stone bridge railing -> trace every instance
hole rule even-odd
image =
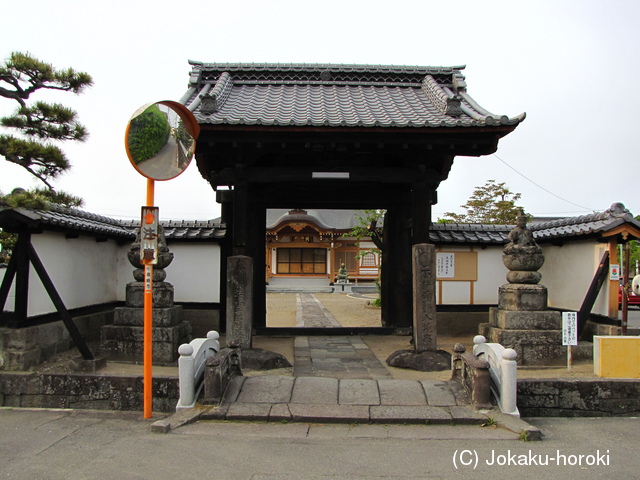
[[[207,332],[207,338],[197,338],[193,340],[188,344],[183,344],[179,347],[178,352],[180,356],[178,360],[179,378],[179,390],[180,396],[175,410],[190,408],[194,407],[203,384],[205,367],[207,359],[214,356],[220,349],[219,338],[218,332],[214,331]]]
[[[466,353],[465,347],[460,344],[456,344],[452,358],[452,378],[460,381],[470,396],[473,404],[477,408],[491,408],[491,394],[495,398],[500,410],[504,413],[515,416],[520,416],[516,403],[517,399],[517,376],[516,351],[496,343],[487,343],[485,337],[479,335],[474,338],[473,353]]]

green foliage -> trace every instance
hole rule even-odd
[[[13,208],[22,207],[34,210],[47,210],[53,204],[69,207],[80,207],[84,204],[82,199],[62,192],[56,192],[52,190],[44,188],[36,188],[32,190],[16,189],[8,195],[3,195],[0,191],[0,207]],[[7,262],[10,258],[13,249],[17,240],[17,235],[0,230],[0,263]]]
[[[490,427],[495,428],[499,425],[498,424],[494,417],[487,417],[487,419],[482,425],[481,423],[481,427]]]
[[[0,230],[0,264],[7,263],[9,262],[13,249],[17,241],[17,235]]]
[[[379,250],[381,251],[383,246],[382,237],[382,229],[378,227],[378,222],[383,219],[386,212],[386,210],[364,210],[356,214],[356,219],[358,223],[347,233],[344,236],[354,237],[358,239],[370,238]]]
[[[438,223],[463,223],[486,224],[515,224],[520,207],[515,204],[521,198],[521,194],[511,192],[504,182],[496,184],[495,180],[487,180],[484,186],[476,187],[466,204],[461,206],[467,212],[463,214],[457,214],[453,212],[446,212],[444,218],[438,220]]]
[[[0,206],[5,206],[11,208],[22,207],[35,210],[45,210],[49,209],[51,204],[55,204],[67,207],[81,207],[84,203],[82,199],[63,192],[57,192],[49,189],[41,188],[36,188],[32,190],[16,189],[10,194],[6,195],[0,194]]]
[[[64,141],[84,141],[88,135],[87,131],[76,119],[76,112],[60,104],[51,104],[39,101],[29,107],[26,102],[32,94],[40,90],[60,90],[79,94],[87,87],[92,86],[92,78],[86,73],[76,71],[72,68],[57,70],[51,65],[41,61],[26,53],[13,52],[10,57],[0,68],[0,96],[18,102],[19,106],[12,116],[0,118],[0,123],[3,127],[15,129],[26,138],[19,138],[12,135],[0,135],[0,153],[7,161],[20,165],[45,184],[48,188],[52,188],[50,181],[69,169],[70,165],[63,151],[59,147],[45,142],[49,140]]]
[[[155,156],[166,144],[170,134],[171,129],[166,114],[160,111],[157,104],[153,104],[131,121],[128,136],[128,149],[134,163],[138,164]]]

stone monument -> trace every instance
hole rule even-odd
[[[506,276],[508,283],[499,288],[498,308],[491,308],[489,314],[489,323],[480,324],[479,333],[487,338],[488,342],[499,343],[508,348],[512,348],[517,351],[518,365],[558,365],[566,362],[566,348],[562,344],[562,316],[561,312],[547,310],[548,291],[546,287],[539,283],[542,276],[538,271],[544,263],[544,256],[542,250],[535,241],[531,232],[527,227],[527,220],[521,208],[516,227],[509,234],[509,243],[504,247],[502,259],[504,264],[509,271]]]
[[[252,343],[253,327],[253,259],[247,256],[238,255],[229,257],[227,261],[227,298],[226,321],[226,341],[227,347],[240,350],[242,369],[253,370],[267,370],[285,368],[291,368],[291,364],[282,354],[258,348],[254,348]]]
[[[104,326],[101,330],[101,352],[111,360],[142,363],[144,347],[143,336],[144,306],[144,270],[140,260],[140,236],[139,232],[127,255],[129,262],[136,268],[133,273],[134,281],[126,285],[126,306],[115,308],[113,325]],[[153,270],[153,347],[152,352],[153,364],[160,365],[172,364],[178,360],[178,346],[191,341],[191,324],[182,320],[182,306],[174,305],[174,286],[164,281],[166,277],[165,268],[173,261],[173,255],[168,248],[162,227],[158,226],[158,261]]]
[[[448,352],[437,349],[437,331],[435,285],[435,246],[431,244],[419,244],[413,246],[413,336],[412,341],[414,349],[408,350],[399,350],[391,354],[386,360],[388,365],[401,368],[407,368],[422,371],[439,371],[451,368],[451,356]]]

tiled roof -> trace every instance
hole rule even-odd
[[[332,230],[349,230],[358,224],[357,217],[359,211],[355,210],[339,210],[331,209],[309,210],[303,210],[299,211],[282,209],[267,209],[267,230],[273,229],[286,222],[303,221],[308,221],[314,223],[320,228],[325,231]]]
[[[192,66],[189,89],[181,100],[194,114],[200,124],[355,127],[470,127],[502,125],[515,125],[524,120],[524,114],[513,118],[502,115],[494,115],[478,105],[467,93],[465,80],[461,72],[465,66],[443,67],[314,64],[240,64],[190,62]]]
[[[586,215],[553,220],[548,222],[534,224],[529,227],[538,241],[550,240],[560,238],[573,237],[605,233],[625,224],[627,224],[640,230],[640,221],[636,220],[630,212],[625,207],[622,203],[614,203],[610,208],[603,212],[598,212]]]
[[[52,204],[48,210],[33,210],[20,207],[11,209],[7,208],[0,211],[0,226],[14,226],[19,224],[51,230],[64,231],[68,233],[81,233],[98,236],[105,236],[111,238],[135,238],[135,234],[121,221],[76,209],[68,209]]]
[[[140,225],[140,220],[119,220],[75,209],[64,208],[56,205],[51,205],[49,210],[32,210],[24,208],[5,209],[0,211],[0,227],[5,226],[22,224],[47,230],[63,231],[68,233],[81,234],[119,239],[135,239],[136,231]],[[224,237],[225,227],[215,220],[206,221],[166,221],[160,222],[165,230],[165,238],[175,240],[201,240],[218,239]]]
[[[541,219],[536,223],[528,224],[529,228],[538,242],[551,241],[557,239],[575,239],[596,236],[609,232],[622,225],[633,227],[640,233],[640,221],[636,220],[622,203],[614,203],[609,209],[603,212],[580,216],[555,219],[546,222]],[[508,234],[516,225],[496,225],[441,223],[435,223],[430,226],[430,241],[436,244],[504,244],[508,242]],[[325,224],[329,228],[349,230],[357,223],[355,219],[354,211],[346,210],[308,210],[307,213]],[[267,217],[268,228],[289,218],[286,210],[272,210],[271,217]],[[337,216],[332,218],[331,212],[337,212]]]
[[[20,224],[50,230],[112,238],[133,240],[139,224],[138,220],[123,221],[74,209],[67,209],[53,205],[50,210],[33,210],[18,208],[0,210],[0,227],[16,226]],[[603,212],[580,216],[560,219],[529,225],[537,241],[542,242],[560,239],[575,239],[600,236],[623,226],[629,227],[633,236],[640,235],[640,222],[620,203],[614,203],[609,209]],[[509,233],[514,225],[445,224],[437,223],[430,227],[430,240],[436,244],[503,244],[507,242]],[[343,210],[309,210],[297,217],[290,215],[288,210],[268,210],[267,228],[273,227],[285,220],[304,217],[327,229],[348,230],[354,226],[357,211]],[[225,235],[226,227],[218,219],[203,221],[168,221],[162,222],[167,239],[190,241],[222,239]]]
[[[162,221],[161,224],[164,228],[165,238],[173,240],[202,240],[219,239],[225,237],[225,227],[221,225],[219,221],[215,220],[197,221],[174,220],[172,221]],[[140,220],[126,222],[126,224],[134,233],[140,226]]]
[[[513,226],[505,225],[454,224],[445,224],[435,223],[430,228],[430,240],[435,244],[448,244],[452,243],[475,244],[503,244],[507,242],[508,235]]]

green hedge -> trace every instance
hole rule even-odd
[[[129,153],[135,164],[138,164],[155,156],[167,143],[170,133],[170,126],[166,115],[160,111],[156,103],[146,109],[143,113],[134,118],[130,123],[128,139],[128,145]]]

